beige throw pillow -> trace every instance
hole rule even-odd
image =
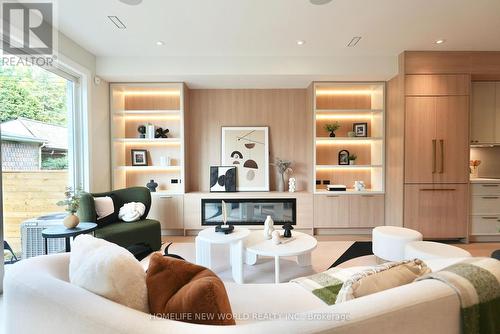
[[[392,262],[379,265],[363,271],[352,276],[349,280],[345,281],[337,296],[336,303],[344,302],[349,300],[403,285],[411,283],[417,278],[431,271],[422,260],[416,259],[399,262]]]

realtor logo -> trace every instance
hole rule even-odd
[[[54,46],[53,28],[53,4],[49,2],[4,2],[2,5],[2,19],[3,23],[2,28],[2,45],[4,53],[15,55],[31,55],[35,56],[48,55],[52,55]]]

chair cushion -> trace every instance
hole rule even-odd
[[[96,222],[100,228],[118,221],[118,214],[119,202],[114,194],[110,194],[109,196],[99,197],[94,197],[94,204],[97,217],[96,218]]]
[[[209,269],[181,260],[163,256],[155,252],[151,257],[146,280],[149,299],[150,312],[156,316],[185,322],[209,325],[235,325],[229,300],[223,282]]]
[[[148,312],[148,307],[146,281],[146,275],[140,263],[125,249],[107,241],[95,238],[89,235],[80,235],[75,238],[70,256],[69,277],[71,283],[115,302],[140,311]]]
[[[126,223],[122,222],[117,222],[98,229],[95,232],[95,236],[117,244],[123,247],[127,247],[136,244],[142,243],[147,245],[154,250],[160,249],[161,245],[161,226],[159,222],[155,220],[145,219],[139,221]]]

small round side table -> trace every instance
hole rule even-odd
[[[84,234],[92,233],[96,230],[98,225],[95,223],[85,222],[81,222],[76,227],[71,229],[67,228],[63,225],[51,227],[47,228],[42,231],[42,237],[44,238],[45,254],[48,255],[48,238],[65,238],[65,251],[70,253],[71,249],[70,241],[71,237],[75,238],[77,235]]]

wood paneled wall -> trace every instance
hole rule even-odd
[[[269,126],[270,154],[270,162],[276,157],[293,160],[293,175],[297,178],[299,191],[312,191],[313,143],[312,129],[313,123],[312,109],[307,102],[307,89],[191,89],[189,103],[189,115],[186,119],[186,128],[189,134],[186,145],[189,167],[186,172],[187,180],[187,191],[209,191],[209,165],[220,165],[221,141],[221,126]],[[270,166],[270,190],[276,190],[276,170]]]

